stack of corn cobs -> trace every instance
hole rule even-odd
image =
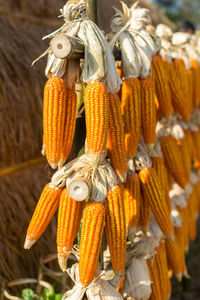
[[[86,1],[68,1],[61,11],[65,21],[61,28],[47,37],[51,39],[50,46],[42,56],[48,55],[46,74],[49,79],[44,87],[43,142],[42,151],[51,167],[57,170],[54,174],[50,183],[45,186],[27,230],[25,248],[29,249],[42,235],[52,218],[58,207],[57,245],[58,261],[62,271],[67,271],[75,283],[74,288],[66,293],[63,299],[83,299],[85,292],[89,299],[114,299],[151,299],[162,300],[170,298],[171,290],[170,277],[174,274],[179,281],[188,276],[185,256],[189,249],[189,241],[196,239],[196,220],[199,212],[200,200],[200,107],[200,47],[198,53],[198,38],[185,33],[173,33],[170,28],[161,24],[154,28],[151,24],[149,10],[138,7],[137,2],[129,9],[123,2],[121,11],[117,9],[111,23],[112,32],[106,38],[96,25],[88,18],[88,10]],[[84,85],[84,102],[86,125],[85,154],[65,164],[72,147],[75,131],[77,111],[77,82],[79,88]],[[84,46],[84,59],[65,57],[65,40],[67,36]],[[108,249],[104,252],[100,267],[99,260],[104,227]],[[67,269],[67,260],[71,253],[77,256],[79,262]],[[81,238],[79,246],[73,247],[81,225]],[[121,55],[120,61],[115,61],[112,51]]]

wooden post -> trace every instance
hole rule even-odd
[[[97,1],[99,0],[88,0],[89,8],[89,16],[92,21],[98,25],[98,17],[97,10],[98,12],[97,5]]]

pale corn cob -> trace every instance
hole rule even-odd
[[[168,81],[168,77],[166,73],[165,64],[162,59],[160,55],[155,55],[152,60],[152,66],[154,70],[155,74],[155,89],[159,104],[159,110],[160,114],[164,116],[168,116],[174,112],[173,107],[171,101],[171,94],[169,85]]]
[[[125,216],[123,198],[124,189],[122,184],[121,184],[114,187],[108,191],[107,197],[105,201],[106,215],[106,235],[111,257],[111,261],[114,272],[122,274],[124,269],[125,264],[126,246],[126,233]]]
[[[140,87],[140,83],[139,79],[135,78],[124,79],[122,86],[122,89],[121,108],[124,124],[125,137],[126,141],[126,150],[129,158],[133,158],[135,155],[139,141],[141,133],[141,100]]]
[[[90,83],[86,86],[84,100],[85,107],[86,127],[86,132],[87,144],[88,154],[92,157],[99,159],[106,153],[106,148],[108,132],[109,110],[109,106],[108,95],[106,87],[100,82],[96,82],[94,83]]]
[[[62,146],[63,144],[64,128],[66,116],[67,94],[67,88],[65,82],[61,79],[54,77],[49,79],[46,83],[44,90],[43,116],[43,125],[44,137],[45,151],[48,162],[52,168],[56,168],[58,164],[61,157]]]
[[[144,197],[146,198],[150,206],[154,216],[160,228],[166,237],[172,238],[173,236],[174,231],[172,221],[171,223],[170,215],[167,204],[164,198],[164,193],[161,186],[160,180],[156,173],[156,171],[152,168],[144,168],[139,172],[139,176],[141,184]]]
[[[150,222],[151,216],[151,209],[148,201],[146,197],[145,198],[143,194],[141,189],[140,200],[140,208],[138,224],[141,228],[141,229],[145,234],[147,233]]]
[[[176,182],[183,188],[187,185],[187,180],[185,177],[185,173],[183,165],[183,163],[180,151],[177,144],[176,143],[175,139],[171,136],[165,136],[167,137],[162,137],[160,138],[162,150],[166,167]]]
[[[145,143],[150,146],[151,146],[155,143],[156,133],[156,108],[154,98],[154,90],[153,81],[151,77],[144,79],[141,80],[141,111],[142,131]]]
[[[200,78],[199,68],[198,63],[195,59],[191,59],[190,61],[192,73],[193,75],[193,105],[195,106],[199,104],[200,102],[199,86]]]
[[[67,260],[72,249],[74,241],[77,235],[79,229],[83,211],[85,203],[85,201],[76,201],[71,198],[66,188],[62,192],[60,199],[58,216],[57,237],[57,241],[58,261],[60,266],[63,272],[67,270]]]
[[[190,113],[188,109],[187,108],[187,101],[185,100],[183,92],[181,88],[180,81],[176,73],[176,72],[173,62],[169,67],[169,73],[170,75],[169,84],[171,92],[172,100],[172,104],[176,112],[178,112],[186,122],[187,121],[190,119]]]
[[[166,203],[167,203],[169,214],[171,211],[171,201],[169,197],[169,187],[168,182],[167,171],[164,163],[164,159],[161,157],[153,157],[151,158],[152,162],[152,167],[155,169],[157,174],[160,179],[161,187],[164,193]]]
[[[79,275],[81,284],[85,287],[91,283],[94,278],[96,272],[101,245],[102,238],[105,220],[105,208],[104,204],[98,203],[89,202],[86,206],[83,217],[83,221],[81,235],[80,253],[79,266]]]
[[[125,146],[125,142],[124,129],[122,117],[120,107],[120,100],[117,94],[109,94],[109,124],[107,148],[108,150],[108,156],[110,160],[112,166],[115,171],[120,178],[122,182],[124,182],[126,178],[127,170],[127,158]]]
[[[61,189],[58,189],[54,187],[49,184],[47,184],[44,188],[41,195],[36,207],[33,215],[28,227],[24,247],[25,249],[29,249],[39,238],[40,237],[47,227],[53,216],[58,206],[61,193]]]
[[[135,230],[137,226],[139,218],[140,208],[140,183],[139,178],[137,173],[134,173],[129,175],[128,174],[127,179],[125,184],[124,195],[125,217],[126,217],[126,229],[130,228],[131,230]]]
[[[152,292],[149,299],[152,300],[165,300],[162,297],[160,283],[159,279],[159,275],[156,263],[155,262],[153,259],[147,259],[147,263],[150,276],[152,282],[151,286]]]
[[[64,127],[63,140],[62,145],[59,165],[62,166],[67,159],[71,151],[75,132],[76,122],[77,102],[77,96],[74,90],[67,90],[67,94],[66,113]]]

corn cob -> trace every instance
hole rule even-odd
[[[126,150],[129,158],[133,158],[135,155],[139,141],[141,133],[141,108],[140,81],[136,78],[128,78],[130,79],[125,79],[123,82],[122,89],[121,108],[124,124],[124,128],[126,140],[129,139],[126,143]]]
[[[170,239],[167,239],[166,242],[166,250],[168,265],[173,271],[178,280],[181,281],[181,279],[184,271],[185,273],[187,269],[186,267],[185,262],[184,260],[183,262],[183,257],[179,248],[178,245],[176,235],[173,243]]]
[[[192,138],[196,151],[196,155],[199,162],[200,160],[200,131],[191,131]]]
[[[67,90],[67,97],[66,110],[66,114],[64,126],[63,143],[62,141],[61,155],[60,166],[62,166],[67,159],[71,151],[72,146],[74,137],[76,122],[77,102],[77,96],[74,90]]]
[[[147,259],[147,263],[149,271],[149,272],[152,282],[151,286],[152,292],[149,299],[152,300],[165,300],[162,297],[160,283],[159,279],[159,275],[156,263],[155,262],[153,259]]]
[[[168,137],[162,137],[160,138],[162,150],[165,162],[165,164],[168,170],[176,182],[183,188],[187,185],[187,180],[185,177],[185,173],[183,165],[183,163],[180,151],[176,143],[175,139],[171,136],[166,136]]]
[[[106,87],[100,82],[96,82],[94,83],[88,83],[85,90],[85,95],[84,100],[85,106],[86,128],[86,133],[88,153],[90,156],[98,159],[102,157],[106,153],[106,149],[108,130],[109,108],[108,95]]]
[[[141,228],[141,229],[145,234],[147,233],[150,222],[151,216],[151,209],[146,197],[145,198],[143,194],[141,189],[140,200],[140,206],[139,219],[138,224]]]
[[[170,218],[170,214],[168,210],[167,204],[164,198],[164,194],[161,185],[160,180],[156,173],[156,171],[152,168],[144,168],[139,172],[139,176],[143,192],[144,198],[145,196],[150,206],[156,220],[160,228],[164,234],[164,235],[168,237],[172,237],[174,232],[172,223]]]
[[[189,149],[187,139],[184,135],[184,137],[181,141],[181,145],[179,147],[180,153],[182,158],[182,162],[184,162],[183,166],[185,171],[185,177],[187,181],[188,184],[190,180],[191,161],[191,156],[190,147]]]
[[[172,104],[176,112],[178,112],[186,122],[187,121],[190,119],[190,113],[188,109],[187,108],[187,102],[184,97],[183,91],[181,88],[181,86],[180,81],[178,77],[173,63],[169,65],[169,71],[170,77],[169,84],[171,92],[172,100]]]
[[[85,203],[85,201],[76,201],[71,198],[68,193],[66,187],[62,192],[60,199],[59,208],[58,218],[57,235],[57,242],[58,258],[59,264],[63,272],[67,270],[67,260],[71,250],[72,250],[73,244],[76,237],[79,229],[83,211]]]
[[[151,158],[152,162],[152,166],[156,171],[157,175],[160,179],[161,187],[164,193],[166,204],[167,202],[167,205],[169,213],[171,213],[171,201],[169,197],[169,187],[168,182],[167,171],[164,163],[164,159],[161,157],[153,157]]]
[[[156,253],[155,258],[155,264],[157,269],[159,282],[161,297],[163,300],[167,300],[167,281],[166,274],[168,277],[168,272],[167,261],[165,261],[166,257],[164,256],[163,258],[163,250],[160,245],[156,248],[155,249]]]
[[[192,134],[190,130],[184,130],[184,134],[187,141],[187,145],[190,152],[190,155],[191,163],[192,161],[197,159],[197,150],[193,139]]]
[[[191,194],[188,201],[187,202],[188,216],[189,236],[193,242],[196,239],[197,235],[196,225],[195,210],[195,200],[196,196],[195,193],[191,192],[193,193]]]
[[[114,272],[122,274],[124,269],[125,264],[126,246],[126,235],[125,214],[124,209],[123,196],[124,192],[122,183],[108,191],[107,197],[105,201],[106,215],[106,232],[107,240],[110,252],[112,265]]]
[[[199,85],[200,80],[200,76],[198,63],[195,59],[191,59],[190,61],[192,73],[193,75],[193,105],[195,106],[200,103]]]
[[[161,249],[160,256],[160,261],[162,265],[164,278],[163,281],[163,288],[165,291],[165,295],[166,295],[165,299],[169,299],[171,295],[171,284],[170,279],[168,273],[168,267],[167,263],[166,248],[165,241],[163,238],[160,242],[160,251]]]
[[[79,267],[79,273],[80,281],[84,287],[91,283],[94,278],[96,272],[100,250],[105,220],[105,208],[104,204],[98,203],[89,202],[86,206],[83,217],[83,220],[81,236],[80,252]]]
[[[120,107],[120,102],[119,98],[117,94],[109,94],[109,123],[108,140],[107,145],[108,151],[108,155],[112,166],[117,174],[120,178],[122,182],[124,182],[126,178],[127,170],[127,159],[125,145],[125,140],[123,122]]]
[[[44,99],[43,116],[43,120],[44,140],[46,156],[48,161],[52,168],[56,168],[58,163],[60,159],[63,140],[64,128],[65,121],[66,115],[67,91],[66,85],[64,81],[58,78],[54,77],[48,80],[45,86],[44,91]]]
[[[168,77],[167,77],[164,63],[160,55],[155,55],[152,60],[152,66],[156,75],[155,78],[155,85],[156,95],[158,99],[159,105],[159,112],[164,116],[168,116],[173,113],[173,108],[171,100],[171,94],[169,85],[168,81]]]
[[[47,184],[44,188],[36,207],[33,215],[28,227],[26,237],[24,248],[27,249],[31,248],[31,247],[39,238],[45,230],[46,229],[54,214],[58,206],[61,193],[61,190],[51,186],[50,184]]]
[[[194,107],[193,99],[194,91],[194,82],[193,73],[191,69],[189,69],[188,71],[187,69],[188,83],[188,89],[189,87],[188,96],[188,102],[189,108],[188,106],[190,113],[191,113]]]
[[[125,184],[124,197],[126,223],[126,227],[127,231],[129,227],[134,230],[137,226],[139,218],[140,208],[140,185],[139,178],[136,172],[132,174],[128,175],[127,180]]]
[[[177,210],[178,210],[181,216],[182,222],[182,231],[184,243],[184,251],[187,252],[189,247],[189,231],[188,214],[188,209],[187,207],[183,208],[181,208],[177,206]]]
[[[141,79],[141,113],[142,129],[144,140],[147,145],[151,145],[154,144],[156,136],[156,108],[154,98],[154,90],[152,78]]]
[[[182,259],[181,260],[183,264],[182,267],[182,271],[184,271],[185,265],[185,247],[184,234],[183,230],[184,230],[183,226],[181,227],[176,227],[174,228],[175,232],[176,239],[178,248],[179,248],[179,257],[180,255]]]

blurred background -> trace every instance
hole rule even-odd
[[[46,58],[42,59],[31,68],[32,61],[40,55],[48,46],[48,40],[42,41],[43,36],[55,30],[62,24],[62,20],[58,19],[59,9],[67,2],[63,0],[39,0],[35,1],[25,0],[0,0],[0,125],[0,281],[2,286],[9,280],[25,277],[33,277],[37,278],[40,258],[52,253],[56,253],[56,215],[44,234],[33,248],[28,251],[23,249],[24,240],[27,226],[41,192],[45,184],[50,180],[52,173],[46,162],[41,158],[42,134],[42,100],[43,88],[46,80],[44,74]],[[185,21],[191,21],[197,30],[200,29],[199,19],[200,1],[180,0],[175,1],[167,0],[154,1],[140,0],[142,6],[150,9],[154,26],[163,22],[174,30],[179,30]],[[188,260],[189,272],[192,276],[190,292],[183,293],[181,284],[175,286],[173,299],[200,299],[200,271],[198,267],[200,251],[200,242],[198,238],[193,245]],[[120,0],[100,0],[98,8],[99,27],[108,33],[110,20],[114,12],[112,6],[120,7]],[[134,1],[126,0],[127,5],[131,5]],[[183,283],[184,290],[189,285]]]

